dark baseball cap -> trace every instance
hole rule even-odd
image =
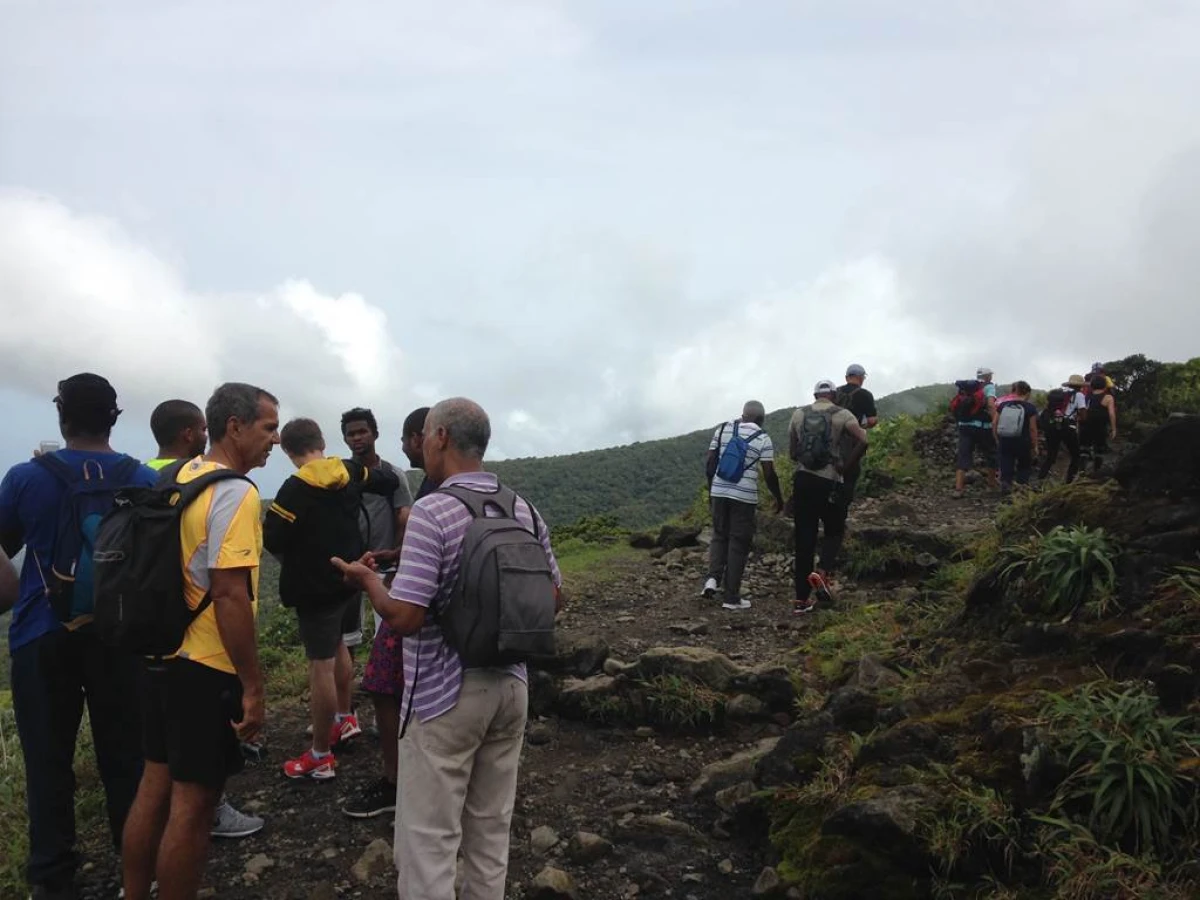
[[[53,400],[66,415],[91,412],[106,412],[114,418],[122,412],[117,406],[117,396],[114,388],[104,377],[90,373],[79,373],[59,382],[57,386],[57,393]]]

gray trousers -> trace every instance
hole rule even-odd
[[[713,537],[709,550],[709,565],[708,576],[723,584],[725,601],[735,601],[739,599],[743,575],[748,555],[756,529],[757,505],[721,497],[712,498]]]

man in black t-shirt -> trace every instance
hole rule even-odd
[[[862,386],[866,376],[865,368],[859,364],[851,364],[846,370],[846,384],[838,388],[835,395],[835,403],[853,413],[861,426],[865,429],[874,428],[878,421],[878,414],[873,394]],[[853,470],[843,472],[843,483],[841,487],[841,498],[847,507],[852,502],[861,472],[861,461],[853,465]]]

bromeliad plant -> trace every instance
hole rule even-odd
[[[1116,579],[1115,561],[1119,551],[1116,544],[1102,528],[1070,527],[1057,526],[1046,534],[1024,544],[1005,548],[1003,554],[1007,562],[1000,575],[1008,584],[1021,583],[1033,590],[1043,612],[1056,615],[1070,614],[1086,603],[1099,619],[1118,608],[1115,597]]]
[[[1069,774],[1058,789],[1051,811],[1079,815],[1097,840],[1140,852],[1165,852],[1170,846],[1173,834],[1187,833],[1197,825],[1197,789],[1192,773],[1200,759],[1200,736],[1187,718],[1160,715],[1156,695],[1143,683],[1117,684],[1097,681],[1066,695],[1048,694],[1043,710],[1053,735],[1063,751]]]

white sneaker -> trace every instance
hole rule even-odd
[[[702,596],[706,598],[712,598],[716,593],[718,589],[718,583],[716,579],[710,576],[705,583],[702,592]]]
[[[745,598],[744,598],[731,602],[725,602],[721,605],[723,609],[732,611],[749,610],[752,606],[751,601]]]
[[[265,821],[259,817],[243,813],[236,809],[225,800],[217,809],[211,832],[211,837],[232,838],[243,838],[254,834],[263,829]]]

